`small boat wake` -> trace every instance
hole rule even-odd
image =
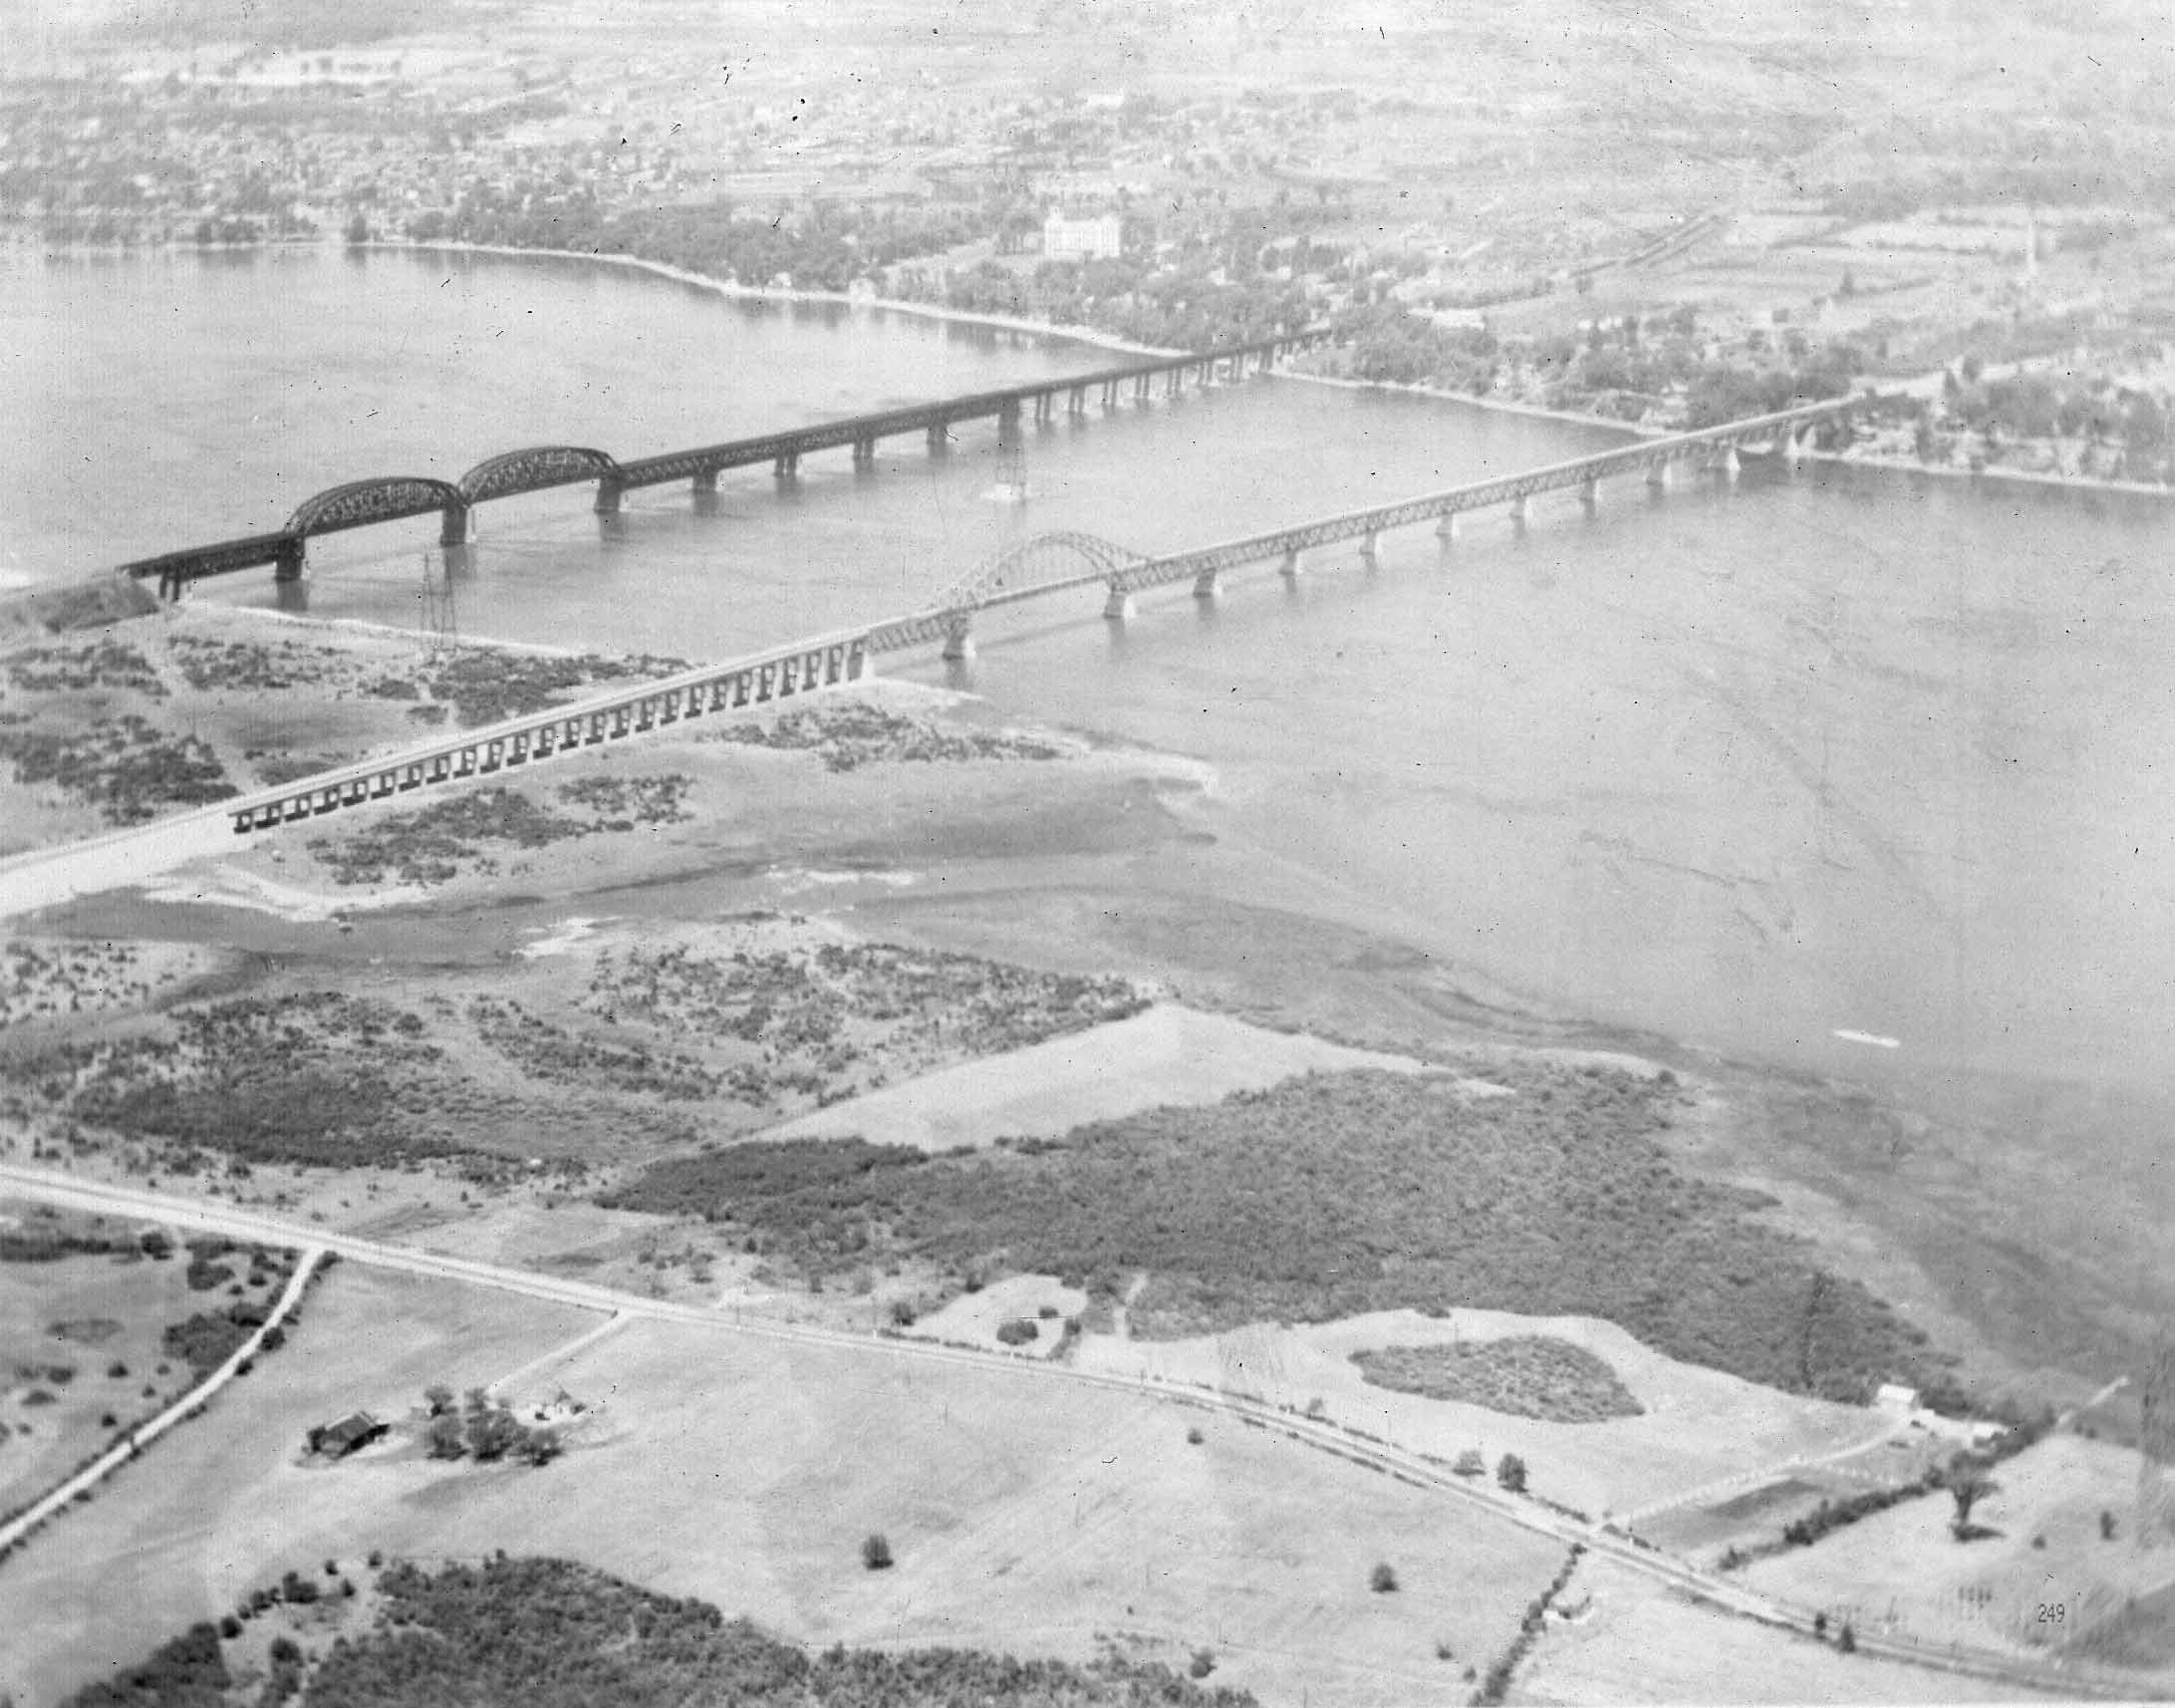
[[[1831,1035],[1839,1040],[1892,1050],[1900,1048],[1900,1038],[1845,1028],[1832,1029]]]

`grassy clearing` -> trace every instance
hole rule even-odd
[[[0,1024],[143,1006],[168,989],[214,965],[213,953],[183,945],[63,940],[11,940],[0,946]]]
[[[172,1239],[143,1225],[59,1212],[44,1206],[10,1206],[0,1233],[0,1513],[23,1505],[110,1444],[120,1430],[157,1412],[230,1352],[264,1318],[293,1268],[290,1253],[198,1241],[182,1263]]]
[[[1946,1363],[1879,1298],[1820,1268],[1812,1248],[1751,1220],[1768,1200],[1679,1173],[1657,1140],[1679,1100],[1673,1083],[1606,1067],[1528,1063],[1493,1073],[1516,1095],[1470,1096],[1454,1078],[1365,1071],[1313,1076],[1203,1108],[1165,1109],[971,1156],[927,1157],[902,1147],[849,1146],[831,1157],[789,1140],[660,1162],[608,1201],[622,1207],[702,1215],[754,1237],[771,1253],[819,1276],[889,1255],[935,1260],[961,1274],[993,1267],[1062,1276],[1112,1297],[1143,1271],[1150,1279],[1131,1308],[1136,1333],[1165,1337],[1221,1330],[1253,1321],[1319,1322],[1375,1310],[1466,1306],[1612,1320],[1661,1352],[1789,1391],[1862,1402],[1878,1382],[1905,1377],[1937,1390]]]
[[[1495,1340],[1363,1350],[1350,1355],[1370,1383],[1397,1391],[1471,1404],[1511,1415],[1567,1423],[1585,1423],[1642,1415],[1644,1409],[1604,1359],[1582,1347],[1550,1336],[1514,1336]]]

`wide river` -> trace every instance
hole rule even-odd
[[[1632,481],[1605,488],[1592,515],[1568,497],[1539,504],[1527,529],[1486,515],[1446,548],[1424,530],[1388,538],[1372,571],[1349,548],[1321,554],[1291,587],[1264,567],[1202,607],[1183,589],[1149,598],[1130,626],[1106,625],[1091,595],[1031,606],[988,628],[966,684],[1004,709],[1199,756],[1218,773],[1206,819],[1269,851],[1325,899],[1385,917],[1445,963],[1562,1009],[1798,1066],[1929,1084],[2015,1075],[2166,1106],[2175,1071],[2175,673],[2171,673],[2170,510],[2145,503],[1815,465],[1686,481],[1658,499]],[[365,474],[458,472],[496,450],[553,441],[636,455],[1112,361],[1092,347],[856,308],[753,305],[607,265],[430,254],[310,252],[58,261],[0,251],[0,389],[23,426],[0,479],[0,578],[73,576],[155,550],[276,526],[311,491]],[[1030,533],[1079,529],[1142,550],[1175,548],[1577,454],[1618,440],[1607,430],[1278,378],[1027,432],[1028,500],[998,502],[995,425],[967,425],[946,458],[904,437],[865,475],[825,452],[784,488],[763,468],[727,475],[708,514],[681,487],[642,491],[608,524],[571,488],[486,507],[454,600],[466,634],[713,657],[925,603],[943,583]],[[414,624],[435,550],[434,520],[317,541],[305,595],[312,613]],[[195,597],[272,604],[268,570],[203,589]],[[943,666],[918,659],[892,668],[943,682]]]

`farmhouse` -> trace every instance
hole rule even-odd
[[[314,1454],[323,1453],[335,1458],[344,1459],[389,1433],[391,1427],[366,1411],[357,1411],[328,1424],[310,1428],[306,1438],[308,1450]]]

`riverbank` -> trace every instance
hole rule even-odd
[[[1418,396],[1457,403],[1469,407],[1586,427],[1604,427],[1636,437],[1661,437],[1682,429],[1651,427],[1600,416],[1557,410],[1416,383],[1370,382],[1294,369],[1279,370],[1286,377],[1340,389]]]
[[[446,242],[417,243],[377,240],[361,248],[413,253],[487,254],[517,258],[542,257],[598,263],[637,270],[713,293],[733,301],[845,307],[996,329],[1041,338],[1054,338],[1151,358],[1187,355],[1185,350],[1136,343],[1090,327],[1060,325],[901,299],[826,291],[750,286],[627,253]]]
[[[2175,498],[2175,487],[2071,475],[2050,474],[1991,465],[1977,468],[1923,463],[1912,458],[1850,451],[1807,451],[1804,459],[1972,482],[1996,482],[2034,486],[2044,489],[2150,498],[2165,501]]]

